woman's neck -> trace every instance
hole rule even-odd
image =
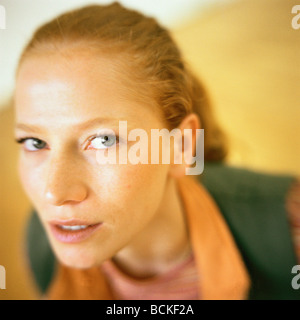
[[[144,278],[153,276],[165,272],[187,258],[191,252],[191,250],[183,208],[174,178],[169,177],[167,181],[164,195],[158,211],[148,226],[141,232],[125,247],[116,254],[113,260],[122,271],[132,276],[139,278]]]

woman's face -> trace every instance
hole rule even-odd
[[[164,196],[169,167],[168,165],[122,164],[99,164],[98,155],[103,155],[117,142],[117,154],[123,147],[123,142],[115,140],[107,134],[107,129],[113,130],[118,137],[119,120],[127,121],[128,131],[135,128],[140,128],[146,131],[149,137],[151,128],[164,128],[163,122],[150,101],[138,102],[134,92],[126,90],[126,78],[111,59],[97,57],[79,51],[68,55],[56,54],[27,57],[22,63],[17,76],[15,99],[16,115],[16,139],[25,139],[21,147],[19,167],[20,175],[24,188],[37,211],[56,255],[66,265],[82,268],[94,266],[111,257],[145,231],[149,226],[153,226],[160,213],[160,205]],[[128,148],[133,144],[128,142]]]

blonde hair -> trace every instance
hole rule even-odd
[[[167,122],[171,128],[176,128],[187,115],[194,112],[199,116],[205,135],[204,158],[209,161],[222,161],[226,155],[226,148],[224,135],[216,123],[206,91],[198,79],[193,75],[184,62],[180,52],[168,31],[157,23],[155,19],[147,17],[133,10],[126,9],[116,2],[110,5],[91,5],[65,13],[42,26],[37,30],[23,52],[19,64],[29,55],[38,54],[44,50],[56,50],[65,46],[77,45],[87,49],[91,48],[99,48],[107,52],[113,52],[117,54],[126,56],[125,64],[134,66],[130,75],[135,75],[139,86],[145,84],[149,87],[147,91],[160,107]]]

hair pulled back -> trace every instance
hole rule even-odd
[[[28,56],[46,50],[56,50],[68,46],[80,46],[84,48],[97,48],[110,53],[114,53],[123,56],[127,65],[132,67],[132,74],[137,80],[139,85],[146,85],[160,108],[170,128],[176,128],[186,115],[194,112],[199,116],[205,135],[204,158],[209,161],[222,161],[226,155],[226,151],[224,135],[216,123],[214,118],[206,91],[198,79],[193,75],[184,62],[179,50],[168,31],[157,23],[155,19],[147,17],[133,10],[127,9],[117,3],[108,5],[92,5],[77,9],[63,14],[42,26],[36,31],[23,52],[20,63]]]

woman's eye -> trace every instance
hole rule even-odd
[[[24,138],[26,139],[22,139],[16,142],[21,143],[25,144],[24,145],[24,148],[28,151],[36,151],[44,149],[47,143],[39,139],[33,138]]]
[[[103,135],[93,138],[89,146],[89,148],[98,149],[105,149],[110,147],[114,145],[116,142],[117,141],[116,136],[112,135]]]

